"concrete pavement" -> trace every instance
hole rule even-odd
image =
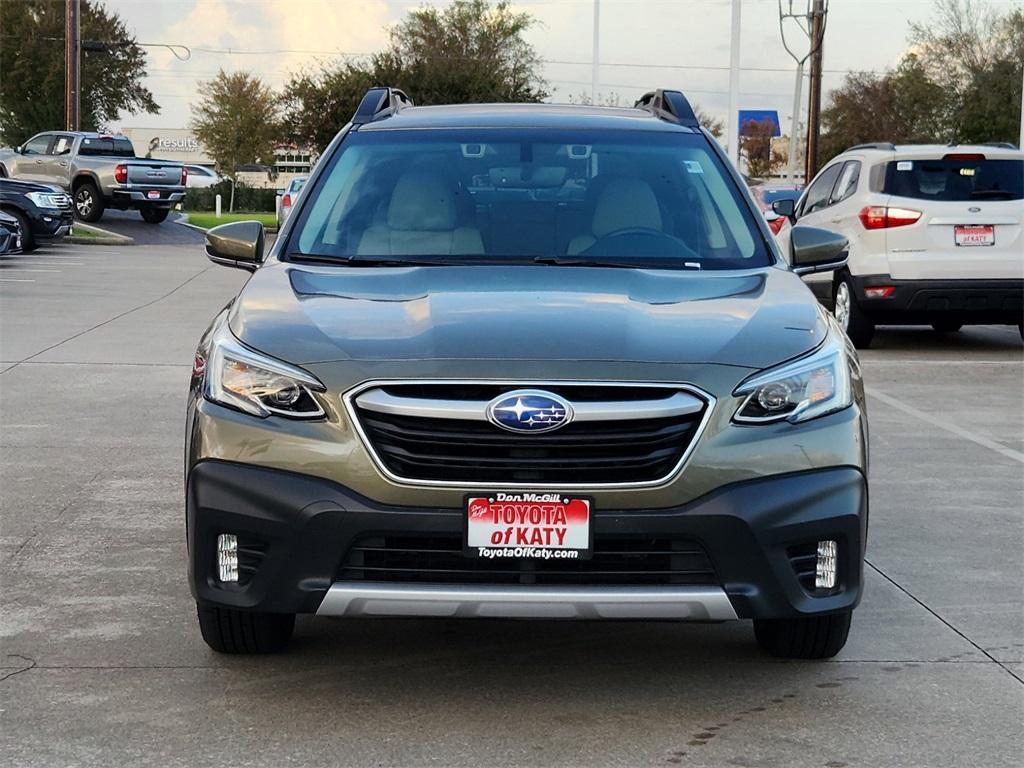
[[[781,662],[760,654],[745,623],[711,625],[500,622],[301,620],[289,655],[236,659],[212,654],[200,640],[185,576],[181,459],[185,389],[195,342],[210,318],[242,284],[246,274],[209,264],[198,245],[113,248],[74,246],[0,259],[0,742],[0,763],[11,766],[76,765],[474,765],[907,766],[1019,766],[1024,744],[1024,554],[1024,348],[1015,328],[975,328],[944,337],[924,329],[881,330],[876,348],[861,356],[870,392],[873,494],[866,591],[846,649],[833,662]]]

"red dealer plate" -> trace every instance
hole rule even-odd
[[[152,190],[147,192],[147,197],[150,199],[160,199],[160,192],[156,190]]]
[[[590,556],[592,539],[591,515],[592,505],[590,498],[548,492],[497,492],[471,495],[466,498],[465,550],[467,555],[492,559],[582,559]]]
[[[992,246],[995,244],[994,239],[994,226],[990,225],[959,225],[954,227],[955,241],[956,246],[968,247],[981,246]]]

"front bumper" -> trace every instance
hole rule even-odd
[[[728,485],[681,507],[646,510],[595,510],[594,536],[685,537],[699,542],[709,555],[719,584],[711,586],[594,586],[563,587],[388,583],[338,580],[342,562],[350,545],[362,535],[455,534],[462,532],[462,510],[379,505],[327,480],[290,472],[212,460],[195,464],[187,481],[187,521],[190,583],[194,597],[203,603],[257,611],[338,615],[479,616],[567,618],[671,618],[675,619],[782,618],[850,610],[860,601],[868,509],[866,481],[858,469],[842,467],[789,474]],[[839,588],[823,596],[814,596],[802,586],[790,558],[794,545],[834,538],[840,545]],[[263,557],[245,585],[219,583],[215,569],[216,539],[223,532],[262,543]]]
[[[33,219],[33,234],[36,239],[43,240],[59,240],[71,233],[73,221],[73,212],[69,211],[46,212]]]
[[[853,288],[860,308],[877,323],[910,324],[952,320],[969,324],[1018,324],[1024,316],[1024,280],[895,280],[886,274],[852,276]],[[893,286],[895,290],[889,298],[873,299],[865,297],[865,288],[878,286]]]

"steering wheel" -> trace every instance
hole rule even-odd
[[[690,258],[699,259],[698,254],[681,240],[653,227],[634,226],[617,229],[603,235],[583,252],[590,256],[622,256],[624,250],[630,255]],[[623,248],[627,241],[631,241],[629,248]]]

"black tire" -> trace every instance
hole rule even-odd
[[[39,246],[32,232],[30,222],[23,212],[13,209],[6,209],[5,212],[14,217],[18,223],[18,234],[20,241],[20,250],[25,253],[33,252]]]
[[[198,619],[203,639],[215,652],[231,654],[253,654],[276,653],[285,649],[293,633],[295,618],[294,614],[259,613],[197,604]]]
[[[151,224],[159,224],[166,220],[170,212],[170,208],[160,208],[147,206],[140,209],[140,213],[144,221]]]
[[[851,624],[852,610],[841,613],[801,618],[754,620],[754,629],[757,642],[766,652],[777,657],[793,659],[822,659],[834,657],[846,644]]]
[[[835,299],[834,315],[856,348],[863,349],[870,347],[875,331],[874,322],[865,314],[858,302],[849,275],[840,275],[836,279],[833,295]]]
[[[936,332],[943,333],[953,333],[958,332],[964,324],[953,321],[945,320],[932,323],[932,327]]]
[[[74,196],[75,216],[79,219],[86,222],[94,222],[99,221],[103,214],[105,205],[94,183],[87,181],[75,187]]]

